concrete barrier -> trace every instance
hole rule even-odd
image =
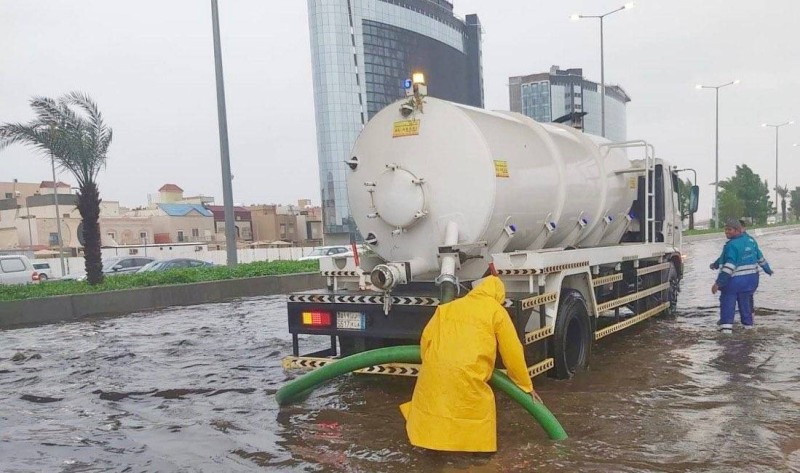
[[[325,287],[325,278],[316,273],[301,273],[296,274],[225,280],[187,284],[149,287],[125,290],[51,297],[13,301],[0,301],[0,329],[5,329],[59,322],[74,321],[92,317],[114,316],[175,306],[183,306],[217,302],[238,298],[280,294]]]

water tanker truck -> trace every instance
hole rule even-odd
[[[547,371],[556,378],[568,378],[588,364],[594,341],[653,316],[675,311],[683,270],[681,248],[682,226],[677,171],[655,155],[654,147],[643,141],[615,143],[557,123],[541,123],[516,113],[480,109],[427,97],[418,92],[381,110],[365,125],[345,163],[349,201],[353,220],[372,251],[360,255],[320,259],[320,271],[327,279],[327,289],[288,295],[288,326],[293,338],[293,354],[284,360],[284,367],[312,369],[338,357],[387,346],[418,343],[422,331],[438,305],[468,292],[472,282],[492,272],[503,280],[507,292],[506,307],[522,341],[531,377]],[[326,336],[323,350],[302,354],[299,335]],[[384,365],[361,370],[372,373],[415,375],[414,365]],[[696,210],[697,187],[689,188],[691,212]]]

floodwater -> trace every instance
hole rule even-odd
[[[772,279],[763,275],[756,299],[756,330],[725,335],[716,333],[717,301],[709,292],[715,274],[706,267],[718,255],[723,240],[694,241],[687,245],[687,271],[677,317],[655,319],[601,340],[595,347],[590,369],[567,382],[538,377],[534,386],[571,436],[565,442],[551,442],[531,418],[502,394],[497,394],[499,451],[494,455],[436,454],[409,446],[397,405],[411,397],[412,378],[348,376],[327,383],[302,402],[279,410],[273,395],[293,375],[282,372],[281,359],[291,351],[282,295],[138,314],[112,319],[0,331],[0,470],[5,472],[184,471],[351,471],[355,472],[412,471],[562,471],[667,472],[800,471],[800,266],[800,231],[757,237],[776,274]]]

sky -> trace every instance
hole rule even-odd
[[[25,122],[34,116],[27,103],[33,95],[56,97],[73,90],[85,91],[98,103],[114,133],[106,167],[98,177],[102,197],[129,206],[143,205],[165,182],[182,186],[186,196],[209,195],[223,203],[210,8],[209,0],[0,0],[0,122]],[[621,85],[633,100],[628,105],[628,139],[644,139],[655,145],[657,155],[679,166],[696,168],[701,189],[700,218],[709,216],[713,198],[715,153],[715,91],[695,89],[696,84],[718,85],[737,79],[742,82],[720,90],[719,119],[719,179],[732,176],[736,165],[746,164],[775,187],[775,130],[760,125],[794,120],[798,123],[781,128],[779,143],[780,185],[800,186],[800,141],[800,62],[798,58],[800,3],[796,0],[745,1],[741,0],[639,0],[634,8],[616,13],[604,19],[606,83]],[[221,31],[234,202],[243,204],[294,203],[302,197],[320,201],[306,0],[219,0]],[[508,77],[546,71],[552,65],[583,68],[586,79],[600,81],[599,21],[593,20],[569,21],[571,13],[598,15],[622,6],[623,0],[500,1],[454,0],[456,15],[478,14],[483,26],[483,65],[486,108],[508,110]],[[15,145],[0,151],[0,181],[38,182],[51,179],[48,159],[27,148]],[[58,179],[76,184],[64,171]]]

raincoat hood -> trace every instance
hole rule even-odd
[[[469,296],[490,297],[502,305],[505,300],[505,290],[502,282],[497,276],[488,276],[481,281],[470,291]]]

